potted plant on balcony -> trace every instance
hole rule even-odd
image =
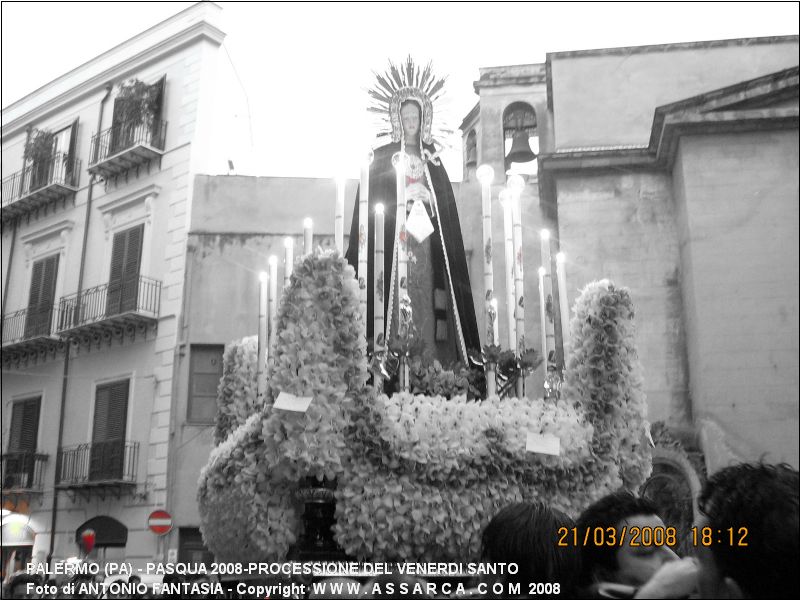
[[[158,91],[155,86],[148,85],[138,79],[133,78],[118,85],[118,93],[114,107],[111,147],[112,145],[112,153],[128,147],[137,141],[144,141],[149,142],[149,134],[153,128],[155,116],[158,110]]]
[[[42,187],[47,184],[49,172],[52,168],[54,140],[55,136],[50,130],[32,130],[26,142],[23,152],[23,157],[27,165],[30,165],[28,185],[27,184],[28,191],[34,191]],[[23,183],[23,188],[26,187]]]

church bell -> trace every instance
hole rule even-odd
[[[506,157],[506,164],[509,165],[512,163],[525,163],[533,160],[536,156],[530,147],[528,135],[524,130],[516,130],[513,135],[511,147]]]

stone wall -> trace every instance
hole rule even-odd
[[[558,205],[561,248],[567,258],[568,299],[571,305],[584,285],[596,279],[608,278],[618,285],[630,288],[636,312],[637,342],[643,367],[650,421],[665,420],[674,425],[691,424],[680,287],[679,257],[670,177],[659,173],[642,171],[623,173],[586,172],[578,176],[562,175],[557,178]]]
[[[798,467],[798,132],[791,131],[683,137],[674,170],[684,288],[692,402],[700,430],[723,431],[725,440],[713,441],[709,433],[705,449],[709,466],[712,471],[736,457],[725,449],[733,446],[745,459],[785,460]]]

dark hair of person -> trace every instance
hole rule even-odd
[[[708,519],[715,541],[721,536],[724,543],[713,543],[711,550],[722,576],[732,578],[745,593],[753,597],[796,597],[800,590],[798,583],[798,548],[800,507],[798,501],[800,481],[798,471],[785,464],[774,465],[760,464],[739,464],[721,470],[709,478],[698,499],[698,508]],[[729,527],[734,529],[734,543],[739,541],[740,528],[747,528],[746,547],[728,543]]]
[[[628,491],[619,491],[603,497],[587,507],[579,517],[577,525],[580,538],[587,529],[592,531],[596,528],[616,527],[620,522],[631,517],[642,515],[658,515],[658,510],[655,504],[645,498],[638,497]],[[617,546],[587,544],[581,546],[582,570],[579,584],[584,587],[593,584],[595,575],[602,571],[609,573],[614,572],[618,569],[617,556]]]
[[[523,597],[528,594],[528,583],[535,582],[559,583],[561,587],[560,594],[564,597],[571,596],[580,567],[580,555],[576,547],[558,547],[558,531],[560,527],[572,528],[575,522],[567,515],[540,502],[529,503],[523,502],[509,505],[500,510],[482,532],[481,561],[496,563],[516,563],[519,569],[517,574],[504,578],[505,583],[519,583]]]
[[[18,587],[22,587],[26,592],[27,590],[26,586],[29,584],[36,585],[41,585],[41,579],[38,575],[22,572],[12,576],[8,585],[8,591],[12,596],[16,595],[15,591]]]

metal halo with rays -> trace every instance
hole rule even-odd
[[[402,65],[398,66],[390,60],[388,69],[382,74],[375,73],[376,85],[367,91],[373,102],[368,110],[381,116],[381,127],[377,137],[390,137],[393,142],[401,141],[402,134],[400,115],[400,105],[407,100],[413,100],[420,104],[422,111],[421,127],[422,141],[428,144],[435,143],[444,144],[447,137],[452,134],[453,130],[440,126],[433,129],[434,103],[442,98],[446,77],[437,78],[432,72],[432,65],[431,61],[422,70],[414,61],[410,54]]]

